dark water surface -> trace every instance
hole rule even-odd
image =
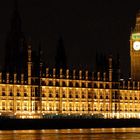
[[[100,128],[96,129],[92,128],[93,129],[56,129],[38,130],[14,130],[4,131],[0,131],[0,140],[78,140],[76,139],[81,140],[124,140],[122,139],[131,140],[140,140],[140,128]]]

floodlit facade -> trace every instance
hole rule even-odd
[[[41,118],[45,114],[66,114],[68,115],[73,114],[86,115],[103,114],[105,118],[140,118],[140,82],[128,81],[120,81],[114,82],[112,79],[112,75],[113,73],[111,68],[108,72],[104,72],[102,78],[100,72],[94,73],[89,77],[89,71],[83,71],[79,70],[76,76],[76,69],[72,70],[72,75],[70,75],[70,70],[68,69],[66,70],[66,74],[64,75],[61,68],[59,75],[56,75],[56,68],[53,69],[53,74],[49,73],[49,68],[46,68],[46,73],[39,77],[32,77],[31,70],[31,63],[29,58],[28,67],[28,80],[24,82],[24,76],[25,75],[21,74],[20,82],[17,78],[16,72],[13,76],[13,80],[10,80],[10,76],[8,72],[6,75],[6,79],[2,79],[2,72],[0,75],[0,111],[1,115],[9,115],[18,117],[23,118]],[[39,80],[39,84],[36,84],[36,80]],[[111,57],[108,61],[112,61]],[[29,50],[31,49],[29,46]]]
[[[104,118],[140,118],[140,82],[133,81],[129,80],[130,81],[119,80],[119,77],[117,81],[113,80],[114,73],[112,56],[108,58],[108,71],[102,72],[91,73],[86,70],[85,71],[72,69],[74,70],[65,69],[67,70],[63,71],[63,69],[59,69],[59,74],[56,74],[56,70],[54,67],[51,71],[47,66],[44,74],[40,71],[40,76],[38,77],[32,77],[32,62],[31,58],[32,50],[30,44],[28,47],[28,63],[27,61],[28,72],[27,81],[24,80],[24,74],[21,74],[19,79],[17,79],[18,75],[16,73],[11,76],[7,72],[5,76],[4,80],[1,72],[0,77],[0,111],[1,115],[11,116],[15,116],[17,118],[40,118],[46,114],[57,114],[55,115],[64,114],[69,115],[73,114],[78,115],[91,115],[100,114],[104,115]],[[119,76],[119,70],[119,69],[117,69],[117,73],[114,74]],[[13,76],[13,80],[9,78]],[[41,70],[42,65],[40,65],[40,70]]]

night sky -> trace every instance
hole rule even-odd
[[[131,27],[134,27],[135,21],[135,17],[137,12],[140,7],[140,0],[101,0],[73,0],[69,1],[65,0],[19,0],[19,9],[22,21],[22,29],[26,37],[32,39],[33,48],[37,47],[40,41],[42,45],[44,56],[48,65],[54,64],[54,61],[56,52],[56,48],[60,34],[63,35],[65,50],[66,50],[67,60],[68,64],[81,64],[85,65],[86,64],[92,66],[94,70],[95,53],[98,52],[109,54],[112,53],[114,57],[118,53],[120,54],[122,74],[123,72],[126,77],[128,75],[129,63],[129,39]],[[13,0],[1,0],[0,3],[0,51],[0,61],[2,65],[4,58],[4,50],[5,40],[7,33],[10,29],[10,24],[12,16],[13,8]]]

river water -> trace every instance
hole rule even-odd
[[[139,140],[140,138],[140,128],[100,128],[96,129],[93,128],[89,129],[54,129],[36,130],[10,130],[6,131],[4,130],[0,131],[0,140],[125,140]]]

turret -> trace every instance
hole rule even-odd
[[[66,78],[69,79],[69,69],[67,69],[66,72]]]
[[[53,68],[53,78],[57,77],[56,76],[56,68]]]
[[[79,78],[81,81],[82,77],[82,70],[79,70]]]
[[[21,20],[20,15],[18,9],[18,5],[17,0],[14,0],[14,6],[13,13],[11,21],[11,25],[10,32],[9,30],[6,38],[5,47],[6,56],[5,54],[5,64],[4,71],[14,74],[12,73],[16,73],[15,72],[19,74],[20,72],[21,74],[21,71],[25,68],[23,62],[25,54],[23,54],[24,52],[25,47],[26,49],[25,44],[25,38],[22,31],[21,26]]]
[[[55,66],[58,72],[60,68],[62,68],[64,72],[66,69],[66,57],[64,45],[62,36],[61,38],[60,36],[58,43],[58,44],[56,52],[55,61]]]
[[[31,60],[32,55],[31,57],[32,53],[31,44],[29,44],[28,47],[28,84],[30,85],[31,84],[31,80],[32,68],[32,58]]]
[[[6,82],[8,85],[9,81],[9,73],[6,73]]]
[[[109,81],[112,81],[112,75],[113,71],[112,66],[112,56],[109,56],[108,61],[109,74]]]

